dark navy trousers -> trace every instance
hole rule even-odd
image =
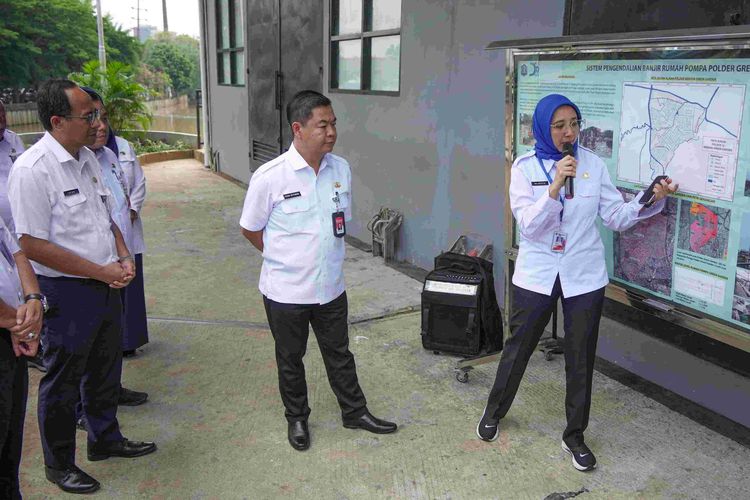
[[[348,304],[346,292],[327,304],[289,304],[276,302],[264,297],[264,303],[270,328],[275,341],[275,349],[281,398],[285,408],[285,416],[289,422],[307,420],[310,413],[303,360],[306,350],[309,332],[309,324],[313,327],[323,359],[330,385],[338,401],[344,418],[358,418],[366,409],[366,400],[358,381],[354,357],[349,349],[348,328]]]
[[[120,292],[97,280],[61,277],[56,279],[38,275],[40,288],[47,298],[50,308],[45,317],[43,333],[44,363],[47,371],[39,383],[38,416],[45,465],[62,470],[75,462],[76,433],[75,404],[81,399],[88,426],[88,443],[98,443],[123,439],[116,416],[122,366],[121,333],[122,310]]]
[[[149,342],[148,333],[143,272],[143,258],[142,254],[136,254],[134,257],[136,269],[136,274],[134,278],[125,288],[121,289],[121,295],[124,313],[122,337],[122,350],[127,351],[134,350],[144,345]]]
[[[511,335],[504,345],[495,380],[487,402],[486,413],[496,419],[503,418],[509,410],[515,397],[528,362],[533,353],[559,299],[561,299],[564,318],[564,349],[566,380],[565,404],[567,425],[562,437],[570,447],[583,443],[583,434],[588,424],[591,401],[592,381],[599,326],[603,305],[605,288],[569,298],[563,297],[559,277],[550,296],[531,291],[512,285],[512,310],[509,322]]]
[[[20,499],[19,468],[21,460],[23,431],[28,389],[28,378],[25,357],[16,357],[13,351],[9,331],[4,329],[0,329],[0,499]]]

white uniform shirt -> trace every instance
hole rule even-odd
[[[146,249],[143,232],[142,218],[140,216],[143,205],[146,195],[146,179],[142,168],[132,147],[128,141],[118,136],[116,139],[117,147],[119,151],[119,162],[125,175],[128,187],[129,187],[130,209],[135,211],[140,215],[135,220],[133,224],[133,233],[132,240],[133,248],[129,247],[131,254],[139,254],[144,253]]]
[[[14,308],[17,308],[24,303],[24,297],[22,285],[17,270],[15,260],[13,255],[21,250],[20,249],[16,240],[4,223],[0,219],[0,299],[7,305]]]
[[[325,304],[338,297],[345,289],[343,270],[345,247],[344,239],[335,237],[333,233],[332,214],[338,210],[344,211],[346,221],[351,220],[351,173],[349,165],[343,158],[329,153],[324,156],[317,175],[292,145],[287,152],[260,167],[251,178],[240,221],[242,227],[251,231],[263,231],[263,262],[258,289],[269,299],[282,303],[305,304]],[[333,200],[337,192],[339,200],[338,207]]]
[[[14,226],[11,209],[8,197],[7,184],[11,168],[16,158],[22,154],[25,150],[23,143],[16,133],[6,129],[4,137],[0,142],[0,216],[11,231],[14,232]]]
[[[133,234],[129,211],[129,201],[126,193],[129,191],[124,173],[119,163],[115,154],[108,147],[102,147],[94,152],[99,163],[102,179],[112,195],[110,206],[111,210],[110,216],[122,233],[124,241],[130,253],[133,243]]]
[[[665,199],[642,211],[642,206],[638,202],[643,193],[639,193],[631,202],[625,203],[621,194],[613,185],[604,162],[590,150],[579,145],[577,173],[574,183],[574,198],[563,202],[549,197],[549,182],[533,151],[517,158],[512,167],[509,194],[510,205],[520,232],[519,252],[512,281],[515,286],[550,296],[558,273],[564,297],[572,297],[602,288],[609,282],[607,272],[603,245],[596,223],[597,217],[601,217],[603,224],[610,229],[620,231],[630,228],[638,221],[659,213],[665,205]],[[562,232],[568,237],[564,253],[552,252],[552,244],[555,232]],[[554,160],[542,160],[550,178],[554,180],[556,169]]]
[[[79,160],[74,159],[47,131],[41,139],[18,158],[12,168],[8,186],[10,202],[18,236],[25,234],[49,241],[83,258],[100,265],[106,265],[118,260],[114,236],[112,232],[108,198],[110,194],[101,177],[99,164],[93,152],[84,147],[79,152]],[[35,273],[49,277],[70,276],[32,261]]]

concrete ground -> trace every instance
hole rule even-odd
[[[478,366],[464,385],[454,378],[455,357],[437,356],[421,348],[419,306],[421,283],[385,266],[380,259],[349,246],[345,263],[352,325],[349,336],[370,411],[400,424],[397,434],[381,436],[344,428],[312,334],[305,360],[310,397],[312,448],[301,453],[288,446],[283,410],[278,393],[273,346],[256,286],[262,257],[241,237],[237,223],[245,189],[209,172],[192,159],[145,166],[149,192],[143,215],[149,248],[144,262],[151,342],[125,363],[124,385],[150,393],[148,404],[119,410],[122,432],[131,439],[158,441],[159,451],[146,457],[89,463],[85,457],[85,433],[78,433],[78,464],[104,484],[98,497],[172,499],[324,499],[399,498],[411,499],[568,498],[580,491],[580,499],[645,498],[747,499],[750,488],[750,450],[597,372],[587,442],[598,457],[599,468],[589,473],[576,472],[559,445],[564,422],[564,369],[561,357],[546,362],[541,354],[533,356],[513,408],[501,424],[500,439],[490,444],[476,438],[475,427],[494,377],[496,363]],[[32,370],[22,471],[23,493],[29,499],[68,497],[45,479],[35,411],[39,372]]]

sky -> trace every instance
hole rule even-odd
[[[115,24],[120,25],[126,30],[136,26],[136,5],[140,3],[141,15],[141,25],[155,25],[160,32],[163,28],[162,0],[101,0],[102,15],[110,14]],[[195,37],[199,37],[199,17],[198,0],[167,0],[168,30],[180,34],[187,34]],[[92,1],[93,5],[96,6],[96,2]]]

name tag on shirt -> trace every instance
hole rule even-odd
[[[545,186],[549,185],[549,182],[547,181],[532,181],[532,186]]]
[[[556,230],[553,234],[553,238],[551,247],[551,251],[555,253],[564,253],[567,241],[567,234]]]
[[[334,237],[340,238],[346,235],[345,215],[343,211],[337,211],[332,214],[333,231]]]
[[[72,189],[70,190],[64,191],[64,196],[69,197],[67,196],[72,196],[78,194],[79,194],[79,189]]]
[[[300,192],[292,192],[294,193],[289,193],[283,194],[284,199],[289,199],[302,196]]]

